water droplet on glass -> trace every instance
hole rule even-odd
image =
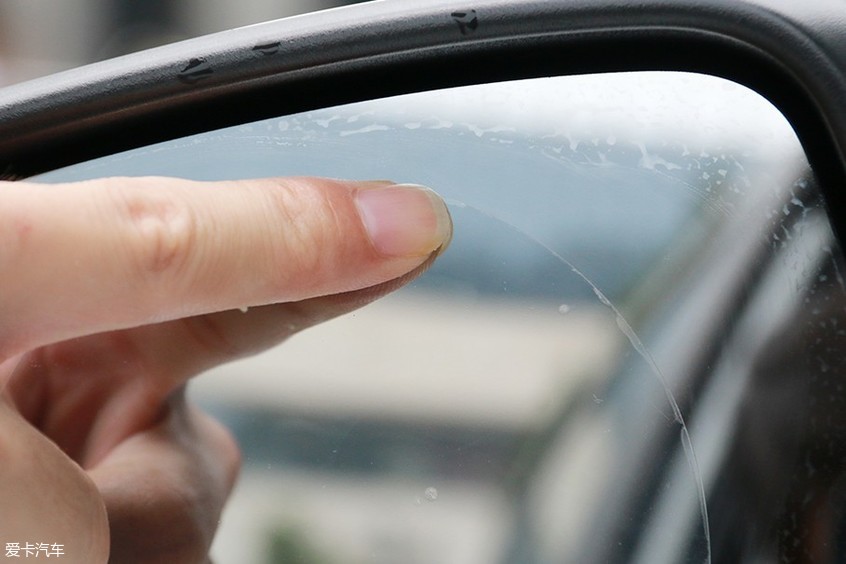
[[[569,305],[565,304],[561,304],[558,308],[558,312],[563,315],[567,314],[571,311],[571,307]]]
[[[448,206],[458,208],[467,208],[467,204],[463,202],[457,200],[449,199],[451,198],[446,198],[444,199]]]
[[[432,502],[437,500],[439,494],[437,489],[433,487],[427,487],[424,492],[424,498],[428,501]]]

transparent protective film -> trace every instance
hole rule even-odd
[[[426,184],[445,197],[455,224],[453,243],[421,279],[365,309],[297,335],[271,352],[213,370],[192,383],[191,394],[235,431],[244,454],[244,468],[212,552],[219,563],[398,563],[410,564],[762,562],[812,553],[838,558],[844,494],[842,472],[846,441],[842,348],[846,327],[842,262],[802,147],[780,113],[757,94],[724,80],[690,74],[638,73],[538,79],[408,95],[272,119],[132,151],[43,175],[44,183],[116,175],[169,175],[200,179],[309,175]]]

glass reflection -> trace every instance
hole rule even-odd
[[[791,129],[778,112],[757,95],[723,80],[685,74],[641,73],[532,80],[410,95],[268,120],[121,154],[46,175],[43,182],[111,175],[159,174],[211,179],[288,175],[379,178],[430,185],[448,200],[456,227],[452,245],[428,273],[408,288],[345,318],[305,332],[270,353],[218,369],[195,382],[193,395],[229,424],[241,440],[246,466],[214,547],[218,562],[388,563],[753,562],[776,560],[834,562],[842,553],[836,537],[842,509],[842,353],[844,297],[841,261],[807,162]]]

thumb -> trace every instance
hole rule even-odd
[[[93,562],[107,562],[109,551],[109,529],[104,503],[92,481],[83,470],[54,444],[24,420],[4,395],[0,397],[0,547],[5,547],[8,558],[46,557],[54,555],[74,563]],[[35,553],[30,554],[24,547],[37,541]]]

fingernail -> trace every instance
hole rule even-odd
[[[444,201],[433,191],[420,185],[399,184],[364,183],[356,193],[355,200],[363,223],[376,250],[383,255],[397,257],[425,256],[448,244],[452,231],[452,222]]]

